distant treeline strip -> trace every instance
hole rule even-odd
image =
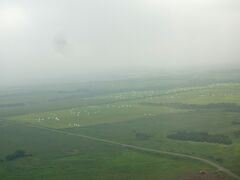
[[[192,109],[197,110],[204,109],[208,109],[215,110],[213,109],[220,110],[221,110],[233,112],[240,112],[240,106],[234,103],[219,103],[201,104],[192,104],[174,103],[143,103],[141,104],[152,106],[164,106],[176,108],[183,109]]]
[[[23,103],[15,103],[11,104],[0,104],[0,108],[9,108],[14,107],[25,106],[25,104]]]
[[[8,161],[12,161],[17,159],[20,158],[31,156],[32,156],[32,154],[28,154],[24,151],[22,150],[18,150],[13,153],[6,156],[6,160]]]
[[[236,138],[240,138],[240,130],[236,130],[238,131],[234,131],[233,133]]]
[[[232,142],[231,139],[227,136],[226,135],[218,134],[211,135],[206,132],[176,132],[176,133],[168,135],[167,137],[171,139],[187,141],[204,142],[213,143],[224,144],[228,145],[233,143]]]

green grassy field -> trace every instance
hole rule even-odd
[[[139,152],[100,143],[83,139],[79,139],[78,137],[64,135],[27,127],[20,125],[13,125],[1,129],[0,133],[1,145],[1,152],[0,156],[3,157],[15,149],[23,149],[33,154],[33,156],[9,162],[0,162],[0,170],[1,178],[6,179],[80,179],[172,179],[183,178],[194,173],[198,173],[202,169],[211,172],[215,169],[197,161],[182,159],[161,155]]]
[[[221,172],[215,173],[216,168],[196,160],[140,151],[111,144],[91,140],[38,128],[43,127],[59,130],[70,133],[106,139],[106,140],[164,151],[179,153],[207,159],[227,169],[240,176],[240,137],[235,135],[240,129],[240,83],[216,83],[207,85],[179,87],[177,82],[174,87],[155,88],[135,90],[131,89],[116,91],[111,88],[107,92],[86,96],[80,96],[77,92],[65,93],[66,90],[56,93],[56,90],[35,92],[31,95],[22,95],[12,99],[5,95],[0,97],[2,107],[0,109],[0,140],[1,144],[0,155],[0,173],[4,179],[48,179],[169,179],[232,179],[227,175]],[[230,144],[213,143],[171,139],[166,136],[178,132],[203,132],[212,135],[226,136],[231,140]],[[21,148],[33,156],[16,159],[12,161],[6,161],[5,157],[9,154]],[[204,178],[198,174],[201,170],[208,171]]]

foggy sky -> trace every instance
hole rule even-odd
[[[114,0],[43,0],[36,1],[30,0],[0,0],[0,84],[11,84],[44,79],[78,75],[83,77],[92,76],[98,72],[105,72],[126,69],[133,70],[139,68],[171,69],[189,67],[198,68],[205,67],[228,66],[232,65],[236,67],[240,65],[240,0],[122,0],[118,1]],[[14,16],[7,22],[10,15]],[[7,15],[3,18],[4,11]]]

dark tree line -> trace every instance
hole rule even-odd
[[[0,104],[0,108],[7,108],[16,107],[23,106],[26,104],[22,103],[16,103],[12,104]]]
[[[228,145],[233,143],[232,142],[230,138],[228,136],[220,134],[211,135],[205,132],[176,132],[178,133],[171,134],[167,136],[168,138],[178,140],[192,141],[201,142],[206,142],[213,143],[224,144]]]
[[[232,121],[232,124],[236,125],[240,125],[240,121]]]
[[[135,132],[135,135],[136,139],[142,140],[146,140],[150,138],[151,136],[148,134],[141,132]]]
[[[240,130],[233,132],[234,136],[238,138],[240,137]]]
[[[29,156],[33,156],[31,154],[27,154],[25,151],[21,150],[18,150],[13,153],[6,156],[5,159],[8,161],[16,160],[16,159],[25,157]]]
[[[188,109],[199,110],[206,109],[219,110],[233,112],[240,112],[240,106],[234,103],[219,103],[201,104],[192,104],[174,103],[142,103],[146,105],[159,106],[166,106],[175,108],[184,109]]]

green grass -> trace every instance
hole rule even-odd
[[[113,123],[123,121],[127,121],[139,118],[145,116],[150,116],[148,117],[156,116],[160,114],[178,112],[185,112],[186,110],[177,109],[169,107],[164,107],[160,108],[156,107],[151,107],[143,106],[134,102],[130,101],[130,102],[117,103],[113,103],[104,105],[88,106],[82,107],[77,107],[65,110],[55,111],[48,112],[36,113],[15,117],[11,118],[17,121],[26,122],[42,126],[54,128],[80,127],[99,124],[106,123]]]
[[[30,179],[114,179],[176,179],[192,173],[197,173],[203,169],[209,172],[214,171],[214,168],[200,162],[186,159],[182,159],[166,156],[129,150],[119,147],[98,142],[82,139],[78,137],[64,135],[52,132],[27,127],[20,125],[15,125],[2,128],[0,132],[1,150],[0,158],[3,159],[8,153],[18,149],[23,149],[27,152],[31,152],[34,156],[25,158],[21,158],[14,161],[6,161],[0,162],[0,171],[1,177],[5,180],[21,179],[25,180]]]
[[[167,114],[159,115],[158,117],[154,117],[147,119],[143,118],[127,122],[122,122],[111,124],[87,127],[66,129],[69,131],[113,140],[125,143],[138,145],[146,147],[174,152],[178,152],[186,154],[192,154],[196,156],[203,157],[215,161],[218,159],[222,159],[222,165],[231,169],[237,173],[240,173],[239,170],[240,155],[237,149],[239,142],[236,138],[232,145],[223,145],[211,143],[207,143],[184,141],[184,142],[166,138],[167,135],[179,130],[184,131],[190,131],[207,132],[227,135],[231,136],[233,131],[240,128],[231,124],[231,121],[240,116],[238,115],[234,115],[230,113],[225,115],[218,112],[208,112],[204,111],[199,113],[193,112],[183,113]],[[151,138],[147,140],[138,140],[135,135],[135,132],[142,132],[151,135]]]
[[[30,177],[37,179],[75,179],[80,178],[91,179],[177,179],[191,173],[196,173],[203,168],[211,171],[215,169],[197,161],[129,150],[113,146],[82,139],[77,137],[60,134],[25,126],[25,123],[72,132],[134,145],[161,150],[186,154],[208,159],[221,165],[240,175],[240,138],[234,137],[234,132],[240,130],[240,126],[232,122],[240,122],[240,111],[220,108],[219,103],[234,103],[237,108],[240,103],[240,83],[225,83],[194,87],[159,90],[130,91],[105,93],[99,94],[95,96],[83,97],[63,95],[42,95],[37,97],[34,95],[24,101],[27,105],[23,107],[9,108],[1,108],[0,117],[4,117],[4,121],[0,121],[0,141],[3,148],[0,149],[0,159],[19,149],[23,149],[35,156],[16,160],[12,162],[0,162],[0,173],[7,179],[13,179],[18,176],[23,179]],[[167,138],[168,135],[179,131],[194,132],[205,132],[211,134],[220,134],[230,137],[233,143],[230,145],[202,142],[180,141]],[[19,103],[23,101],[23,97],[15,100],[2,101],[0,104]],[[136,138],[136,132],[144,133],[150,136],[144,140]],[[217,104],[215,108],[206,108],[210,104]],[[30,105],[25,102],[39,102],[39,104]],[[188,108],[187,104],[192,106],[196,108]]]
[[[167,94],[163,96],[156,97],[153,99],[149,99],[145,101],[147,102],[152,102],[173,103],[181,103],[196,104],[200,104],[221,103],[233,103],[240,104],[240,84],[238,83],[231,83],[227,84],[215,84],[207,86],[191,88],[179,89],[168,91],[168,94]]]

